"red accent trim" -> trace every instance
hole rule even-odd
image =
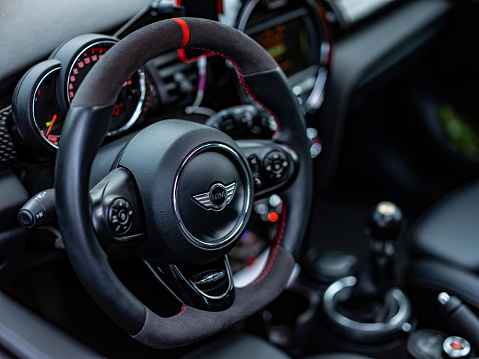
[[[181,311],[177,314],[171,317],[165,318],[166,319],[173,319],[178,317],[185,312],[186,308],[186,306],[182,306]]]
[[[173,18],[171,19],[179,23],[182,29],[183,33],[183,39],[182,43],[179,48],[181,49],[185,48],[189,41],[190,37],[190,31],[188,26],[186,22],[183,20],[179,18]]]
[[[272,246],[270,252],[267,262],[262,272],[252,283],[247,286],[250,286],[256,284],[266,277],[270,271],[272,267],[276,257],[278,249],[281,243],[284,232],[286,222],[287,206],[283,200],[283,206],[281,220]]]
[[[217,0],[217,13],[219,14],[223,14],[223,1],[221,0]]]
[[[178,49],[178,56],[181,61],[185,63],[193,63],[197,61],[201,57],[199,56],[189,58],[186,56],[185,49]],[[207,58],[214,56],[216,53],[212,51],[202,55],[200,56],[204,56]]]

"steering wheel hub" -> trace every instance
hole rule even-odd
[[[251,211],[253,196],[252,176],[246,160],[233,140],[225,134],[207,126],[179,120],[166,120],[150,126],[136,135],[125,149],[118,164],[131,171],[137,182],[146,215],[148,240],[141,250],[141,257],[156,262],[166,262],[183,263],[203,263],[220,258],[236,241],[244,230]]]
[[[228,244],[236,239],[238,235],[243,231],[246,224],[245,220],[251,206],[252,196],[251,180],[248,171],[247,166],[241,156],[230,146],[218,143],[210,143],[201,145],[192,151],[182,163],[175,179],[173,194],[174,209],[180,228],[187,239],[193,244],[203,248],[214,249]]]

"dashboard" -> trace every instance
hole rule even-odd
[[[105,142],[110,142],[116,138],[139,129],[166,116],[182,117],[190,115],[196,121],[206,123],[235,136],[255,138],[266,138],[275,132],[275,124],[271,116],[264,110],[254,105],[254,101],[238,86],[234,84],[234,72],[228,61],[207,55],[196,61],[186,59],[174,52],[159,56],[133,74],[125,83],[118,98]],[[8,131],[15,133],[4,154],[16,152],[16,147],[23,146],[31,150],[33,156],[46,159],[54,157],[61,140],[61,132],[70,103],[85,76],[98,60],[117,42],[133,30],[137,25],[125,26],[113,34],[82,34],[63,42],[50,53],[47,59],[32,66],[17,83],[12,99],[13,123]],[[225,1],[225,8],[220,12],[229,13],[238,8],[232,25],[251,36],[265,48],[280,65],[290,81],[291,87],[305,114],[314,114],[319,108],[324,98],[324,90],[332,48],[330,26],[325,19],[326,10],[318,3],[305,0],[297,1],[274,1],[264,2],[254,0],[245,2],[240,7]],[[224,91],[228,96],[220,95]]]

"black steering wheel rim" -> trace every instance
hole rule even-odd
[[[66,121],[58,154],[55,178],[56,195],[59,223],[69,258],[82,283],[93,298],[112,319],[130,335],[144,344],[157,348],[175,347],[196,341],[220,331],[251,314],[274,299],[286,285],[295,262],[294,257],[298,253],[310,211],[312,196],[312,171],[305,122],[296,100],[291,92],[286,78],[274,60],[256,43],[241,32],[216,22],[200,19],[184,18],[161,21],[141,29],[122,40],[106,53],[85,78],[72,103]],[[297,155],[298,170],[292,183],[281,193],[284,203],[284,208],[278,231],[267,263],[261,275],[250,285],[237,291],[235,303],[228,309],[218,313],[206,312],[184,305],[180,313],[170,318],[162,318],[151,311],[123,286],[108,264],[108,257],[96,239],[91,222],[91,207],[89,197],[89,181],[91,165],[108,127],[119,90],[126,79],[135,71],[153,58],[165,52],[189,47],[211,50],[224,57],[234,65],[240,82],[247,93],[276,117],[280,126],[274,137],[274,142],[288,144]]]

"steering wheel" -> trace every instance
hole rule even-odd
[[[286,285],[292,271],[306,227],[312,201],[312,169],[305,123],[296,99],[292,94],[285,75],[267,52],[245,34],[214,21],[192,18],[181,18],[157,22],[132,33],[112,47],[90,71],[77,91],[68,113],[57,158],[55,178],[56,198],[59,224],[69,259],[81,282],[91,296],[113,321],[138,341],[155,348],[172,348],[199,340],[218,332],[249,316],[276,298]],[[90,192],[89,183],[91,166],[111,120],[116,99],[123,84],[137,69],[156,56],[181,48],[202,49],[215,52],[233,64],[239,81],[249,95],[275,116],[279,126],[272,140],[235,140],[218,130],[188,121],[166,120],[150,125],[138,133],[119,153],[113,170]],[[282,214],[266,265],[258,278],[245,288],[234,288],[226,255],[243,234],[252,209],[253,200],[272,193],[279,193],[283,201]],[[108,256],[121,251],[135,252],[183,304],[181,311],[173,317],[164,318],[151,311],[122,284],[109,265]]]

